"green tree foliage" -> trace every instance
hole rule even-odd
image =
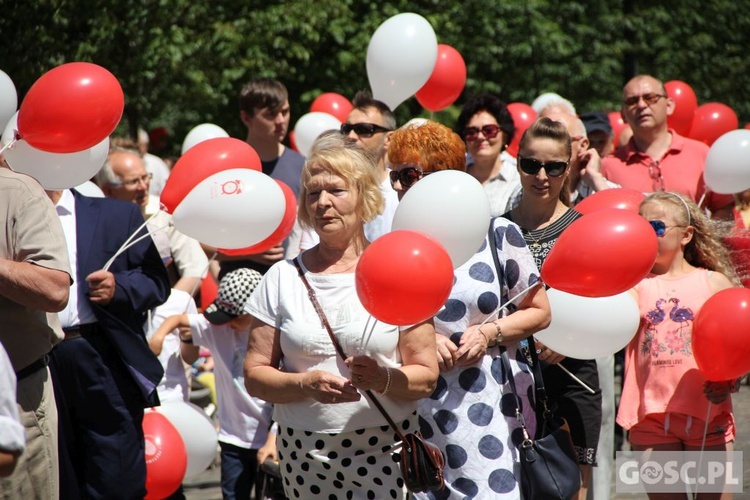
[[[321,92],[336,92],[349,97],[368,86],[365,60],[370,37],[381,23],[399,12],[416,12],[430,21],[440,41],[456,48],[467,62],[468,81],[458,106],[470,95],[491,92],[508,102],[530,102],[542,92],[555,91],[572,100],[579,111],[618,109],[621,86],[632,71],[652,74],[665,80],[680,79],[693,86],[701,102],[718,101],[730,105],[741,118],[750,118],[750,105],[744,83],[750,61],[745,55],[750,35],[750,16],[741,15],[736,1],[665,0],[661,2],[596,0],[580,1],[550,0],[468,0],[448,3],[436,0],[400,0],[383,3],[348,0],[259,0],[200,2],[181,0],[37,0],[30,2],[0,1],[4,14],[0,18],[0,68],[10,75],[22,97],[37,78],[56,65],[72,61],[92,61],[105,67],[119,78],[126,96],[126,109],[121,132],[133,134],[137,127],[166,126],[173,134],[171,154],[178,153],[182,137],[197,123],[214,122],[240,138],[244,132],[237,113],[236,95],[243,83],[257,76],[277,77],[289,87],[294,118],[306,113],[312,100]],[[396,109],[400,121],[429,114],[412,98]],[[457,106],[435,116],[452,126]]]

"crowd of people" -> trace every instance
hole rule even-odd
[[[339,129],[321,134],[307,158],[283,144],[290,126],[289,95],[281,82],[265,78],[250,81],[239,93],[240,118],[265,174],[286,183],[299,199],[296,225],[284,242],[259,254],[228,256],[177,231],[168,213],[160,211],[158,196],[166,175],[163,162],[129,139],[113,139],[110,154],[94,180],[100,191],[89,197],[80,189],[45,191],[33,178],[0,167],[0,215],[6,223],[0,246],[0,309],[6,325],[0,330],[0,498],[142,498],[147,494],[143,412],[163,402],[189,400],[189,369],[203,346],[212,352],[218,413],[223,498],[250,498],[261,462],[276,459],[287,498],[406,498],[407,489],[399,470],[400,441],[384,412],[402,433],[420,430],[446,457],[444,490],[415,494],[424,499],[521,497],[516,448],[523,438],[516,407],[533,435],[539,411],[534,400],[533,358],[537,358],[552,409],[569,424],[582,480],[576,499],[609,498],[617,417],[635,450],[731,450],[736,432],[730,396],[738,381],[709,382],[699,373],[689,345],[692,321],[704,302],[717,291],[749,282],[741,232],[750,225],[748,191],[729,196],[708,192],[702,177],[708,146],[677,134],[666,125],[674,105],[658,78],[639,74],[622,89],[622,115],[630,134],[616,145],[606,113],[577,113],[570,101],[548,94],[533,103],[540,117],[526,130],[518,131],[506,104],[493,95],[474,96],[464,103],[454,129],[428,119],[399,127],[390,108],[363,91],[353,98],[353,109]],[[620,186],[648,194],[639,209],[658,237],[658,256],[651,272],[632,290],[641,314],[641,326],[626,350],[621,403],[615,409],[614,354],[593,361],[561,355],[532,337],[550,324],[552,313],[539,270],[562,233],[581,216],[574,205],[594,193]],[[369,243],[390,231],[400,199],[425,176],[445,169],[468,173],[484,187],[491,213],[484,242],[469,260],[456,268],[449,299],[433,318],[407,326],[388,325],[371,317],[356,294],[355,269]],[[200,312],[194,298],[202,279],[218,280],[218,297]],[[733,221],[734,231],[723,247],[712,219]],[[517,156],[507,150],[516,135],[520,136]],[[501,353],[509,354],[510,374],[502,368]],[[508,388],[512,380],[520,397],[517,402]],[[664,310],[681,305],[679,318]],[[152,236],[130,241],[138,231]]]

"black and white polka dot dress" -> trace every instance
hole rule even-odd
[[[305,431],[279,425],[277,444],[286,498],[319,499],[404,499],[407,493],[399,468],[400,450],[400,440],[389,425],[338,433],[325,433]],[[399,425],[404,433],[412,432],[418,423],[416,414]]]
[[[519,486],[514,472],[515,444],[522,439],[511,391],[502,368],[499,349],[491,348],[480,363],[470,366],[459,366],[440,374],[437,387],[433,394],[419,402],[420,426],[424,437],[441,448],[446,458],[444,490],[416,495],[417,498],[444,499],[486,498],[499,499],[520,499]],[[480,250],[466,263],[455,270],[455,279],[450,298],[435,318],[435,326],[438,333],[450,337],[457,345],[461,336],[469,326],[479,324],[489,316],[496,315],[499,306],[525,289],[538,279],[538,270],[518,227],[505,219],[497,218],[494,226],[502,273],[498,278],[487,239]],[[533,433],[535,426],[534,410],[529,400],[533,392],[533,379],[520,345],[516,344],[507,348],[523,412],[529,430]]]

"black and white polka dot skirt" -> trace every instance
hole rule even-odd
[[[300,430],[279,424],[277,443],[281,473],[287,498],[354,499],[402,499],[407,497],[407,490],[402,479],[399,466],[401,442],[389,425],[339,433],[320,433]],[[399,424],[404,433],[417,429],[417,418],[416,414]]]

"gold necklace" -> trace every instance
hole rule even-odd
[[[547,226],[546,226],[540,237],[538,239],[533,237],[530,230],[526,230],[527,236],[534,242],[529,246],[533,251],[538,251],[541,247],[540,241],[543,240],[548,228],[553,224],[551,223]]]

